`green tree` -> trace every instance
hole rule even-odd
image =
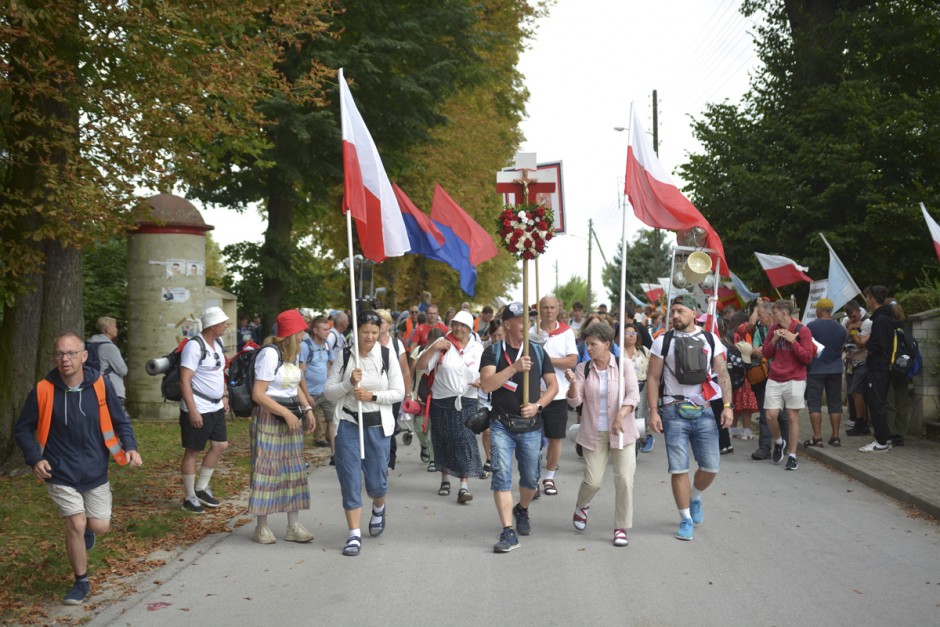
[[[326,33],[312,33],[287,50],[284,60],[276,66],[284,82],[293,89],[301,89],[309,74],[327,71],[332,75],[342,66],[359,109],[381,151],[385,167],[392,176],[406,168],[409,148],[430,141],[430,130],[446,121],[440,105],[462,85],[478,81],[483,69],[474,47],[483,44],[483,36],[472,27],[477,23],[476,4],[465,0],[408,1],[391,3],[381,0],[335,1]],[[259,100],[256,107],[267,119],[268,150],[253,158],[244,156],[221,177],[196,187],[193,193],[207,201],[241,209],[254,202],[262,202],[269,220],[257,261],[263,301],[259,304],[265,326],[271,315],[283,308],[296,281],[309,281],[293,267],[302,253],[291,244],[308,234],[319,236],[325,230],[342,237],[339,244],[318,239],[321,250],[335,250],[340,259],[346,256],[343,218],[337,208],[343,178],[340,118],[336,86],[330,85],[328,100],[298,103],[279,96]]]
[[[751,89],[739,104],[711,104],[693,126],[703,149],[679,169],[697,206],[720,234],[731,267],[751,285],[768,285],[753,256],[754,251],[786,255],[810,267],[810,276],[825,277],[829,256],[817,234],[823,232],[859,285],[881,283],[898,290],[913,287],[927,265],[932,276],[938,276],[930,241],[917,205],[920,200],[935,208],[940,200],[940,171],[931,166],[940,160],[940,65],[929,61],[940,55],[940,14],[934,4],[915,0],[891,2],[779,0],[762,2],[751,0],[744,3],[744,12],[766,11],[767,21],[757,32],[758,53],[765,66],[753,77]]]
[[[125,237],[116,237],[88,246],[82,252],[84,323],[85,338],[97,332],[95,325],[98,318],[102,316],[114,317],[118,322],[119,335],[126,336],[127,324],[127,289],[126,272],[127,244]]]
[[[637,234],[632,244],[628,244],[626,279],[626,288],[645,301],[640,283],[656,283],[659,277],[668,275],[670,265],[670,249],[661,232],[654,229],[641,229]],[[619,307],[620,281],[621,274],[622,244],[618,243],[616,252],[611,263],[604,266],[602,278],[611,302],[611,308]]]
[[[588,302],[587,293],[587,284],[586,280],[578,276],[572,276],[566,283],[558,287],[554,292],[555,296],[563,301],[565,309],[570,312],[573,304],[577,302],[584,304]],[[591,303],[597,301],[592,293]]]
[[[322,1],[290,0],[271,10],[270,4],[254,0],[231,0],[224,3],[195,3],[173,0],[157,3],[128,3],[121,0],[25,0],[6,4],[0,20],[0,239],[0,296],[4,305],[2,335],[8,348],[0,358],[0,460],[12,450],[12,423],[35,380],[47,371],[53,338],[64,329],[83,329],[82,247],[120,234],[131,217],[136,188],[170,189],[183,180],[210,178],[225,155],[259,155],[264,146],[263,117],[253,106],[263,96],[280,93],[284,99],[311,98],[312,94],[291,92],[273,69],[299,29],[312,28],[303,17],[322,6]]]

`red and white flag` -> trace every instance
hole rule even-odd
[[[769,278],[771,285],[775,288],[802,281],[810,282],[814,281],[804,273],[808,271],[808,267],[802,266],[787,257],[775,255],[769,255],[756,252],[754,253],[763,269]]]
[[[640,286],[650,303],[656,303],[665,293],[663,286],[657,283],[640,283]]]
[[[924,204],[920,203],[921,208],[933,241],[934,248],[939,260],[940,260],[940,226],[930,215],[927,211]]]
[[[375,144],[356,106],[341,69],[338,76],[340,94],[344,174],[343,212],[349,211],[356,223],[360,244],[365,257],[377,263],[389,257],[400,256],[410,250],[409,239],[399,205]]]
[[[721,259],[720,273],[727,276],[729,272],[721,240],[709,223],[694,205],[682,194],[660,162],[634,108],[633,107],[626,170],[625,194],[628,195],[637,217],[651,227],[677,231],[697,226],[704,228],[707,233],[706,247],[716,250]]]

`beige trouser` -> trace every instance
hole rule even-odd
[[[577,500],[577,507],[581,508],[589,504],[602,485],[608,460],[611,459],[614,471],[615,501],[615,529],[631,529],[633,520],[633,492],[636,463],[635,444],[625,445],[623,449],[611,448],[609,444],[609,432],[599,432],[595,451],[584,448],[584,474]]]

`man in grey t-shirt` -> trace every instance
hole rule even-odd
[[[86,345],[96,344],[101,374],[107,377],[114,388],[123,408],[125,402],[126,394],[124,383],[124,378],[127,374],[128,368],[118,348],[113,342],[118,336],[117,321],[111,317],[100,317],[96,323],[97,334],[90,337]]]

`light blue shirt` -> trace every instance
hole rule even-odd
[[[301,363],[306,363],[305,379],[309,393],[314,396],[322,395],[327,377],[330,352],[327,344],[320,345],[306,336],[301,344],[301,352],[300,357]]]

